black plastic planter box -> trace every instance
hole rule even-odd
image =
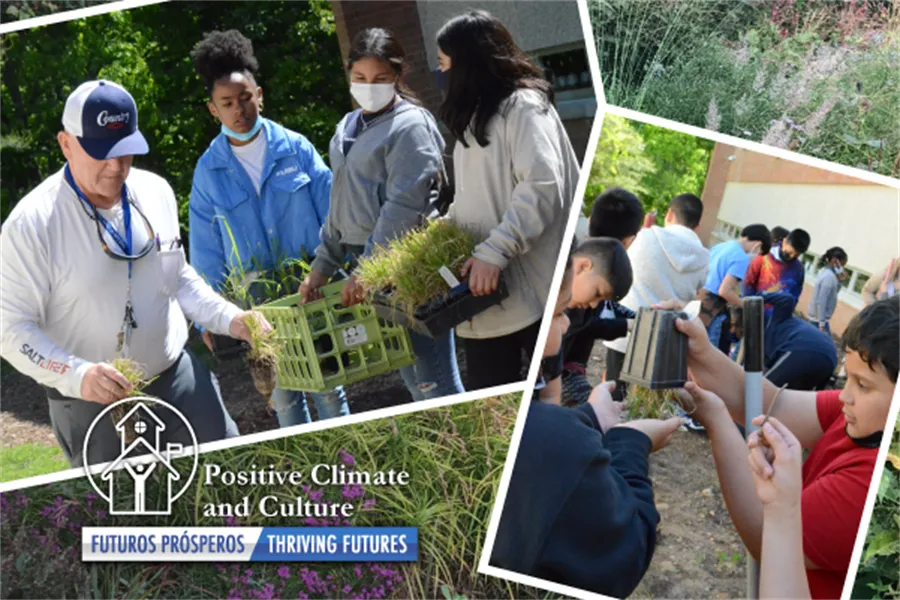
[[[224,360],[235,358],[242,355],[250,349],[250,346],[242,340],[223,335],[216,334],[212,334],[212,339],[213,353],[216,358]]]
[[[620,378],[625,381],[651,390],[680,388],[687,382],[687,366],[688,338],[676,329],[675,322],[677,318],[688,319],[687,315],[682,312],[654,310],[641,308],[638,314],[628,344]]]
[[[466,281],[449,290],[446,294],[418,307],[414,312],[414,318],[410,317],[404,306],[392,301],[388,294],[376,293],[371,303],[377,314],[384,319],[430,337],[437,338],[445,334],[455,327],[505,300],[510,294],[501,276],[497,288],[492,294],[484,296],[473,296]]]

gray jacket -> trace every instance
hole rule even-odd
[[[428,207],[438,196],[437,178],[442,168],[443,140],[432,115],[426,110],[406,101],[401,101],[389,112],[377,118],[358,132],[360,109],[347,114],[338,125],[330,144],[329,153],[333,176],[328,216],[320,234],[321,241],[312,267],[330,276],[342,265],[349,246],[364,247],[366,256],[377,246],[383,245],[419,224]],[[349,137],[356,139],[345,156],[343,149]]]
[[[455,197],[448,214],[449,218],[476,233],[484,241],[475,248],[475,257],[500,267],[511,296],[501,304],[491,308],[456,328],[460,337],[484,339],[503,336],[525,328],[542,318],[561,247],[579,176],[577,158],[557,112],[538,92],[520,89],[510,97],[487,125],[488,146],[483,148],[467,133],[468,148],[457,142],[454,152]]]
[[[828,322],[833,314],[837,304],[838,294],[841,287],[839,279],[831,267],[826,266],[818,272],[814,289],[814,293],[808,307],[808,316],[809,320],[819,322]]]

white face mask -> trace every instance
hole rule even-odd
[[[844,269],[840,264],[836,265],[833,265],[833,269],[836,274],[840,274],[843,273]]]
[[[396,93],[394,83],[378,84],[351,82],[350,87],[351,94],[357,102],[365,111],[372,112],[376,112],[387,106],[393,99]]]

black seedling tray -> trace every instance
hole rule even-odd
[[[390,296],[382,293],[376,293],[371,303],[377,314],[386,320],[433,338],[439,338],[458,325],[494,306],[499,304],[510,295],[501,275],[496,291],[486,296],[473,296],[466,281],[459,284],[443,295],[419,306],[414,313],[414,317],[410,318],[404,306],[391,301]]]
[[[687,315],[681,312],[654,310],[641,308],[638,313],[634,327],[630,337],[620,378],[625,381],[652,390],[678,388],[683,387],[687,380],[688,337],[676,330],[675,319],[688,319]]]
[[[242,340],[223,335],[213,334],[212,339],[213,353],[216,358],[223,360],[233,359],[242,355],[247,352],[250,348],[249,344]]]

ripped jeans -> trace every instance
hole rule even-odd
[[[307,402],[307,396],[315,402],[319,420],[349,415],[350,413],[346,393],[342,387],[338,387],[333,390],[317,393],[286,390],[276,388],[272,394],[271,398],[280,428],[312,422]]]
[[[455,338],[453,330],[437,339],[420,334],[410,330],[409,334],[417,361],[412,365],[402,368],[400,372],[406,386],[415,401],[438,398],[464,392],[457,363],[455,349]]]

